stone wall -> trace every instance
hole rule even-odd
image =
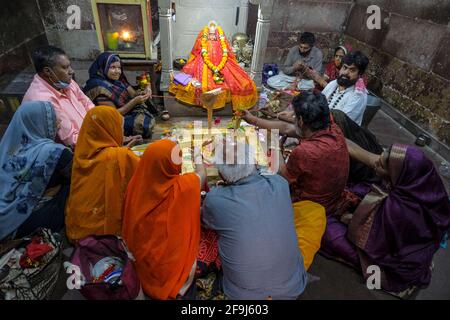
[[[323,50],[326,62],[331,58],[333,48],[342,43],[349,44],[355,49],[361,50],[367,54],[370,60],[369,71],[369,88],[410,119],[446,145],[450,146],[450,0],[375,0],[329,1],[311,0],[307,1],[275,0],[268,46],[264,62],[282,64],[287,54],[288,49],[296,44],[301,32],[308,31],[315,33],[318,39],[317,46]],[[369,5],[378,5],[381,10],[381,30],[368,30],[366,23],[369,16],[366,12]],[[251,5],[247,32],[253,37],[255,31],[257,16],[257,6]]]
[[[428,1],[410,0],[357,0],[350,14],[344,38],[346,42],[352,43],[354,49],[360,49],[370,57],[369,76],[369,88],[414,122],[448,146],[450,145],[450,14],[450,1],[432,0]],[[365,25],[368,15],[365,10],[369,4],[378,4],[382,10],[382,23],[381,30],[369,30]]]
[[[350,13],[354,1],[345,0],[343,1],[309,0],[305,1],[287,0],[275,0],[271,22],[268,46],[265,57],[266,62],[282,64],[286,57],[289,49],[297,44],[301,33],[305,31],[313,32],[316,36],[317,40],[316,46],[323,50],[325,61],[331,58],[333,48],[340,44],[342,40],[346,22]],[[250,5],[249,10],[249,16],[247,32],[254,40],[257,16],[257,6]]]
[[[60,47],[68,53],[72,59],[81,60],[94,60],[99,53],[99,47],[91,1],[89,0],[37,0],[39,4],[47,36],[50,44]],[[66,24],[70,14],[67,13],[67,8],[71,5],[76,5],[80,7],[81,11],[81,28],[78,30],[69,30]],[[153,36],[159,31],[158,18],[158,11],[157,0],[151,0],[152,11],[151,9]]]
[[[8,79],[7,75],[15,73],[26,68],[32,63],[31,56],[32,49],[42,45],[48,44],[45,31],[36,1],[24,0],[17,0],[15,1],[6,1],[2,2],[2,6],[0,12],[0,74],[3,80]]]
[[[92,60],[99,54],[99,48],[92,9],[90,0],[37,0],[39,5],[49,43],[62,49],[67,52],[72,59],[85,60]],[[71,14],[67,12],[67,8],[71,5],[76,5],[80,7],[81,11],[81,28],[78,30],[69,30],[67,26],[67,20]]]

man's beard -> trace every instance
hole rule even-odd
[[[358,80],[351,80],[348,78],[343,76],[339,76],[337,79],[337,81],[338,85],[342,86],[346,88],[353,86],[356,82]]]
[[[312,49],[308,50],[307,52],[303,52],[299,50],[300,55],[304,57],[308,56],[310,54],[311,50]]]

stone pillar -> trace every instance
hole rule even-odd
[[[253,50],[253,54],[250,72],[250,76],[254,81],[258,89],[261,88],[262,80],[262,71],[269,33],[272,12],[274,3],[273,4],[273,0],[250,0],[250,3],[259,5],[257,26],[256,27],[255,42]]]
[[[248,15],[249,7],[249,1],[247,0],[242,0],[240,1],[239,10],[241,11],[239,11],[238,32],[240,32],[246,34],[247,32]]]
[[[161,50],[161,54],[162,66],[161,74],[160,91],[168,91],[170,83],[170,77],[173,71],[173,64],[172,49],[172,5],[170,0],[158,0],[159,10],[160,41]]]

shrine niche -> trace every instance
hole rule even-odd
[[[182,102],[192,105],[202,106],[202,94],[212,90],[220,90],[217,97],[212,105],[213,109],[223,108],[225,104],[231,102],[234,111],[251,108],[257,102],[257,91],[254,82],[239,64],[234,54],[230,43],[220,25],[215,21],[211,21],[199,33],[191,51],[190,57],[187,63],[182,69],[182,73],[175,74],[169,90],[176,98]]]
[[[232,13],[218,17],[219,13],[227,10],[223,6],[228,5],[221,1],[186,1],[176,0],[175,5],[175,13],[172,5],[173,1],[159,1],[159,7],[162,69],[160,90],[164,92],[164,102],[167,108],[173,116],[202,115],[186,105],[192,105],[203,106],[199,94],[220,88],[221,91],[214,104],[215,114],[224,115],[231,115],[233,111],[251,108],[257,101],[257,88],[261,87],[262,68],[269,30],[273,4],[273,0],[234,1],[239,3],[239,10],[234,6]],[[242,36],[246,31],[246,23],[249,3],[259,5],[258,16],[254,45]],[[206,63],[202,55],[201,38],[210,20],[216,21],[216,35],[219,39],[215,45],[211,45],[208,31],[206,36],[207,54]],[[190,20],[194,21],[196,25],[200,24],[194,32],[191,25],[185,25],[190,29],[183,34],[177,34],[174,30],[180,30],[180,22],[186,14],[192,16]],[[228,74],[235,72],[245,80],[237,80],[237,90],[230,88]],[[194,8],[197,3],[202,5],[204,12],[212,12],[211,16],[204,15],[196,16]],[[181,70],[186,76],[179,78],[174,67],[174,61],[178,66],[180,61],[187,63]],[[233,51],[231,39],[235,40],[235,52],[239,46],[241,65],[237,61]],[[222,48],[217,26],[221,28],[224,32],[226,48]],[[191,41],[189,46],[185,45],[182,51],[179,43],[183,43],[191,35]],[[190,83],[190,87],[181,91],[180,83]],[[229,26],[230,18],[234,21],[239,28],[234,29]],[[211,54],[209,46],[219,49]],[[190,4],[191,11],[186,11],[186,3]],[[203,69],[207,75],[203,78]],[[242,45],[243,38],[247,42]],[[177,100],[173,99],[175,94]]]
[[[151,18],[151,10],[150,1],[146,0],[92,0],[92,6],[99,44],[100,52],[109,51],[119,54],[123,58],[136,58],[149,59],[151,56],[152,23]]]

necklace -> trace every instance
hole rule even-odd
[[[336,89],[332,95],[330,97],[328,101],[329,104],[335,99],[334,101],[332,105],[329,105],[329,107],[331,109],[337,108],[336,107],[342,99],[344,95],[346,92],[346,90],[345,89],[342,93],[338,93],[338,87]],[[340,94],[339,95],[336,99],[335,98],[337,94]]]
[[[222,58],[219,64],[215,65],[210,61],[207,46],[209,28],[207,25],[203,30],[201,42],[201,54],[204,62],[213,73],[213,79],[216,84],[220,84],[223,83],[223,76],[221,72],[227,61],[228,55],[228,51],[226,43],[224,34],[222,29],[219,25],[217,28],[222,49]]]

